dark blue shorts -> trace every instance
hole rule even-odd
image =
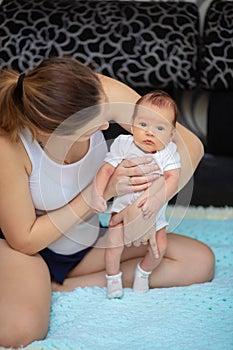
[[[46,263],[49,269],[51,277],[51,279],[53,279],[61,284],[62,284],[67,275],[83,258],[92,248],[93,247],[89,247],[79,252],[69,255],[64,255],[56,253],[52,251],[48,248],[42,249],[39,253],[42,257]],[[5,238],[1,230],[0,231],[0,238],[5,239]]]

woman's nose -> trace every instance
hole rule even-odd
[[[109,128],[109,122],[108,121],[104,122],[100,127],[99,130],[105,130]]]

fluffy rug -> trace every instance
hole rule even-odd
[[[216,257],[216,273],[213,282],[183,287],[177,287],[151,290],[143,295],[135,293],[130,289],[125,289],[125,294],[123,300],[109,300],[105,297],[106,292],[105,288],[78,288],[70,293],[61,293],[57,292],[52,294],[51,315],[51,321],[49,330],[45,340],[35,342],[25,348],[36,350],[80,350],[116,350],[120,349],[127,350],[193,350],[229,350],[233,348],[233,208],[195,208],[169,207],[170,227],[177,232],[203,241],[213,249]],[[108,216],[101,216],[102,222],[108,220]]]

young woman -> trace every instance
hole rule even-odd
[[[105,286],[104,247],[98,240],[98,216],[91,210],[89,194],[94,177],[105,156],[107,151],[101,131],[107,128],[109,120],[113,120],[127,128],[131,118],[129,111],[125,112],[125,104],[131,108],[139,97],[135,92],[123,84],[112,79],[98,75],[74,59],[66,57],[45,60],[25,75],[12,71],[2,71],[0,78],[0,160],[1,164],[0,181],[0,225],[1,229],[0,250],[0,346],[9,347],[17,347],[45,337],[48,329],[50,308],[50,298],[51,290],[69,291],[78,286]],[[207,246],[195,240],[175,234],[168,234],[168,245],[166,253],[159,267],[150,279],[150,288],[186,285],[208,281],[213,278],[214,268],[214,255]],[[155,171],[155,166],[150,164],[151,159],[146,157],[133,160],[125,160],[116,168],[103,195],[107,201],[117,194],[145,190],[150,182],[159,183],[155,175],[146,175]],[[180,136],[176,141],[182,162],[180,187],[184,185],[190,177],[202,155],[202,146],[199,140],[190,132],[178,124],[177,132]],[[124,249],[121,259],[121,269],[124,275],[123,286],[131,288],[136,264],[145,254],[147,248],[144,244],[138,247],[133,246]],[[140,210],[132,204],[124,216],[125,224],[137,221],[143,222],[142,233],[147,223],[142,217]],[[108,106],[107,112],[100,106],[106,102]],[[124,118],[129,115],[129,122]]]

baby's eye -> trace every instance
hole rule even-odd
[[[145,122],[140,122],[139,125],[144,128],[148,126],[147,125]]]
[[[157,128],[158,131],[163,131],[165,129],[163,128],[165,127],[159,126]]]

